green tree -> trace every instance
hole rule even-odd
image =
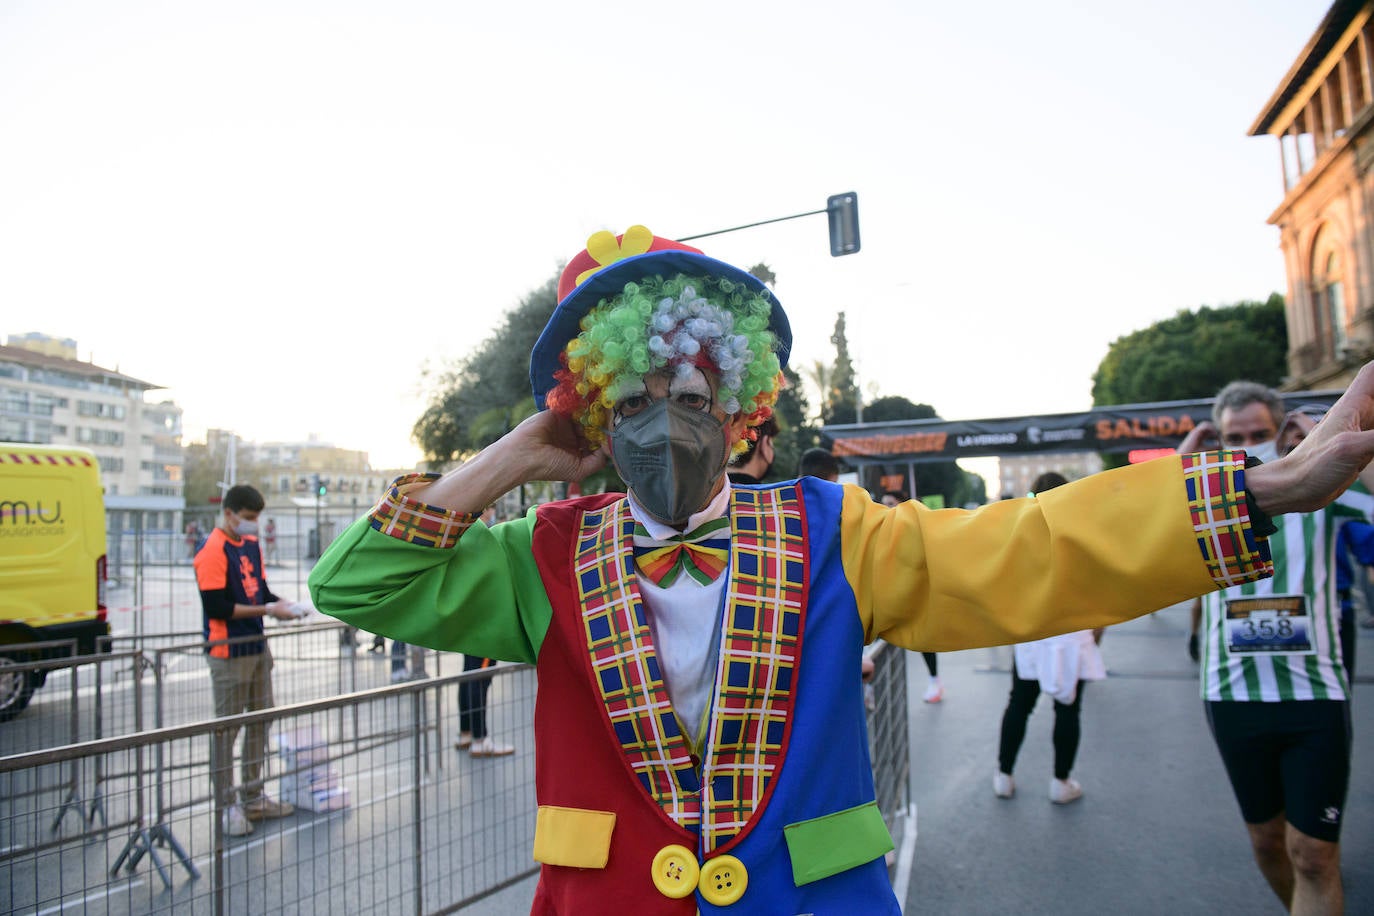
[[[1142,403],[1211,397],[1230,380],[1246,379],[1273,386],[1280,384],[1287,370],[1286,357],[1288,346],[1283,297],[1275,292],[1265,302],[1247,301],[1215,308],[1204,306],[1194,311],[1186,310],[1115,340],[1093,375],[1094,405]]]
[[[797,474],[801,454],[819,443],[819,432],[808,416],[810,408],[798,374],[791,367],[783,368],[784,384],[774,409],[774,415],[779,427],[779,434],[774,440],[775,457],[773,465],[764,479],[769,482],[794,478]]]
[[[827,424],[844,424],[856,422],[859,393],[853,365],[849,355],[846,331],[846,317],[844,312],[839,312],[831,340],[836,348],[836,358],[828,377],[828,388],[824,389],[822,404],[822,421]]]
[[[223,469],[223,456],[217,466],[206,443],[191,443],[186,445],[183,451],[183,495],[187,507],[198,507],[208,505],[211,496],[219,496],[220,489],[218,485]]]

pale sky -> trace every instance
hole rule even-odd
[[[409,433],[425,404],[420,370],[469,353],[525,293],[540,285],[597,230],[640,224],[671,238],[822,208],[829,194],[859,193],[862,252],[831,259],[823,215],[697,241],[708,254],[742,266],[768,262],[794,329],[794,366],[833,361],[830,333],[841,309],[864,390],[932,404],[949,420],[1074,411],[1091,406],[1091,375],[1113,339],[1185,309],[1287,293],[1277,230],[1265,222],[1282,198],[1277,141],[1245,133],[1329,7],[1328,0],[1159,0],[1147,5],[1054,0],[932,4],[915,2],[467,3],[436,0],[183,2],[0,0],[0,337],[34,331],[78,340],[79,356],[159,385],[183,408],[188,443],[217,426],[257,441],[319,439],[369,453],[374,467],[411,466],[420,457]]]

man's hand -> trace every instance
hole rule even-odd
[[[1246,485],[1261,510],[1272,516],[1293,512],[1311,512],[1326,506],[1349,486],[1374,457],[1374,362],[1365,365],[1343,395],[1287,457],[1246,470]]]
[[[1200,661],[1199,642],[1198,633],[1194,632],[1189,635],[1187,646],[1188,653],[1191,660],[1196,663]]]
[[[264,614],[279,620],[294,620],[297,616],[291,608],[290,603],[285,601],[274,601],[264,606]]]
[[[608,446],[593,450],[582,432],[580,424],[551,410],[544,410],[524,420],[510,433],[496,444],[518,450],[527,466],[526,473],[530,475],[525,482],[537,480],[576,482],[605,467],[609,458]]]
[[[1277,450],[1280,457],[1288,454],[1302,442],[1315,426],[1317,421],[1311,416],[1300,410],[1294,410],[1286,414],[1284,420],[1277,433]]]
[[[446,474],[440,480],[411,494],[426,503],[456,511],[477,514],[505,493],[525,483],[536,481],[578,481],[605,467],[609,459],[608,446],[593,450],[577,422],[549,410],[544,410],[522,421],[517,427],[464,464]]]
[[[1181,454],[1189,454],[1207,450],[1209,443],[1215,447],[1220,444],[1220,437],[1217,429],[1210,420],[1203,420],[1193,427],[1177,448],[1177,452]]]

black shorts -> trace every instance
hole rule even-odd
[[[1343,700],[1267,702],[1205,702],[1207,719],[1246,823],[1262,824],[1283,813],[1291,825],[1308,836],[1331,842],[1338,842],[1349,778],[1352,737],[1349,704]]]

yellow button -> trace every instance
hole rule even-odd
[[[719,906],[728,906],[738,901],[746,890],[748,879],[747,872],[742,862],[734,856],[723,855],[709,859],[701,868],[699,887],[703,898],[709,903]]]
[[[675,899],[685,898],[696,890],[700,869],[693,852],[681,845],[672,844],[661,849],[654,858],[652,865],[652,877],[655,886],[664,896]]]

